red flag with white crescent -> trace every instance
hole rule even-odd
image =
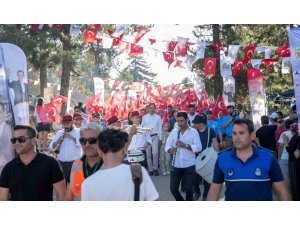
[[[139,27],[137,33],[137,34],[133,42],[133,44],[137,44],[144,35],[150,31],[150,29],[148,28],[143,27]]]
[[[220,50],[223,45],[223,43],[213,43],[212,45],[215,49],[217,55],[219,55]]]
[[[178,42],[179,41],[170,41],[168,44],[167,51],[172,52],[173,52]]]
[[[118,38],[114,38],[113,41],[113,46],[118,46],[119,45],[121,40],[122,40],[123,36],[123,34],[121,34]]]
[[[84,33],[84,42],[87,43],[95,41],[97,33],[91,30],[85,30]]]
[[[234,64],[233,75],[234,76],[238,76],[243,67],[243,60],[235,60]]]
[[[156,43],[156,39],[150,38],[148,39],[150,43],[150,45],[154,45],[152,44]]]
[[[290,49],[289,47],[285,46],[280,46],[282,47],[278,47],[278,57],[289,57],[291,56]]]
[[[170,66],[174,61],[174,53],[172,52],[163,52],[164,61],[168,62],[169,66],[168,65],[168,69]]]
[[[215,76],[216,74],[216,58],[205,58],[204,63],[204,75],[207,76]]]
[[[250,46],[252,45],[248,46],[245,48],[244,55],[243,64],[247,64],[249,62],[253,55],[256,48],[256,46]]]
[[[202,113],[202,110],[207,110],[209,108],[210,102],[209,98],[206,91],[204,90],[206,89],[202,89],[202,91],[200,93],[201,98],[200,99],[198,105],[198,112],[201,113]]]
[[[213,117],[214,121],[217,117],[218,119],[218,115],[220,111],[221,113],[222,111],[223,115],[228,115],[228,111],[226,106],[221,96],[218,96],[217,100],[215,104],[214,108],[212,112]]]
[[[188,46],[188,38],[186,38],[178,37],[177,40],[178,40],[177,47],[177,51],[176,55],[179,56],[185,56],[187,54]]]
[[[143,52],[143,47],[138,45],[132,44],[130,46],[130,51],[129,56],[133,56],[138,54],[142,54]]]

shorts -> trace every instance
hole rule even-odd
[[[44,123],[38,123],[37,125],[37,129],[38,133],[44,131],[50,132],[50,123],[42,124]]]

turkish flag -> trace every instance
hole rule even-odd
[[[88,26],[92,29],[98,30],[101,26],[101,24],[91,24]]]
[[[220,50],[223,45],[223,43],[213,43],[212,45],[215,49],[217,55],[219,55]]]
[[[184,104],[186,97],[186,95],[181,91],[177,94],[176,99],[176,105],[181,108],[182,108],[182,107]]]
[[[113,85],[111,89],[113,89],[111,90],[117,89],[121,90],[123,85],[124,85],[124,82],[123,81],[115,80]]]
[[[210,104],[210,100],[209,99],[206,91],[204,90],[206,89],[202,89],[201,93],[200,91],[200,96],[201,96],[200,100],[198,104],[198,112],[201,113],[202,113],[203,110],[207,110],[208,109]]]
[[[96,38],[97,33],[91,30],[85,30],[84,33],[84,42],[86,43],[93,42]]]
[[[243,60],[235,60],[234,64],[233,75],[234,76],[238,76],[243,67]]]
[[[168,69],[170,66],[174,61],[174,53],[172,52],[163,52],[164,61],[168,62],[169,66],[168,65]]]
[[[113,46],[118,46],[119,45],[122,38],[123,38],[123,34],[121,34],[118,38],[114,38],[113,41]]]
[[[100,105],[101,93],[98,94],[89,98],[85,103],[86,109],[88,113],[88,114],[97,113],[98,113],[100,109]]]
[[[154,44],[155,42],[156,44],[156,39],[149,38],[148,40],[150,41],[150,45]]]
[[[213,118],[215,121],[218,117],[219,112],[222,112],[224,116],[225,115],[228,115],[228,111],[226,106],[221,96],[218,96],[217,100],[214,107],[213,111],[212,112]]]
[[[253,80],[257,79],[261,77],[261,73],[258,69],[252,68],[248,68],[247,71],[247,80]]]
[[[178,42],[179,41],[170,41],[168,44],[167,51],[172,52],[173,52]]]
[[[282,47],[278,47],[278,57],[289,57],[291,56],[290,49],[289,47],[285,46],[280,46]]]
[[[144,35],[150,31],[150,29],[148,28],[143,27],[139,27],[137,33],[137,34],[134,40],[133,44],[137,44]]]
[[[177,54],[175,55],[180,56],[185,56],[187,54],[188,44],[188,38],[177,37],[179,38],[176,39],[178,39],[177,50]]]
[[[179,60],[176,60],[175,63],[174,68],[177,67],[182,68],[182,66],[181,66],[183,61]]]
[[[274,64],[277,60],[275,59],[264,59],[263,62],[263,64],[267,70],[271,68],[269,67]]]
[[[63,104],[67,103],[68,99],[67,97],[59,95],[55,95],[51,101],[47,106],[46,109],[46,111],[49,116],[49,120],[53,122],[57,121],[60,122],[60,116],[61,108]]]
[[[216,58],[205,58],[204,63],[204,75],[207,76],[215,76],[216,72]]]
[[[138,45],[132,44],[130,46],[130,51],[129,56],[131,57],[138,54],[142,54],[143,52],[143,47]]]
[[[248,46],[245,48],[244,55],[243,64],[247,64],[249,62],[253,55],[256,48],[256,46],[250,46],[252,45]]]
[[[57,110],[53,103],[54,102],[50,102],[46,107],[46,113],[48,114],[48,118],[49,122],[60,122],[61,119],[60,114]]]

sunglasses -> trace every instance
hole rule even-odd
[[[94,116],[91,117],[93,118],[100,118],[100,116],[98,115]]]
[[[73,120],[77,121],[81,121],[81,119],[79,118],[77,118]]]
[[[15,137],[10,139],[11,143],[14,144],[18,141],[19,143],[23,143],[26,142],[27,139],[31,139],[35,137],[29,137],[21,136],[19,137]]]
[[[89,137],[91,138],[80,138],[79,141],[81,145],[86,145],[87,141],[90,145],[97,143],[97,138],[93,137]]]

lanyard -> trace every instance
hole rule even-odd
[[[92,173],[90,175],[88,169],[88,165],[87,160],[85,160],[84,165],[86,177],[88,177],[93,174],[99,169],[100,161],[98,161],[94,167],[94,169]]]

